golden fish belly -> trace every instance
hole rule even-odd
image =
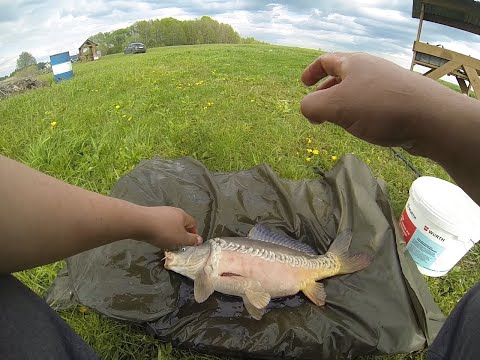
[[[218,264],[217,273],[220,276],[239,276],[255,280],[259,282],[264,290],[270,294],[272,298],[286,296],[295,294],[300,291],[303,285],[307,281],[311,281],[318,277],[318,270],[310,269],[305,269],[301,267],[294,267],[287,263],[278,261],[269,261],[258,256],[226,250],[228,251],[222,251]]]

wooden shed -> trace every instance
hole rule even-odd
[[[416,41],[414,42],[411,69],[412,71],[415,65],[419,65],[430,68],[424,75],[436,80],[446,75],[451,75],[455,76],[462,92],[467,95],[472,87],[476,98],[480,100],[480,82],[479,78],[480,70],[480,60],[451,50],[446,49],[440,45],[432,45],[420,41],[423,21],[428,21],[476,34],[480,36],[480,3],[474,0],[413,0],[412,17],[419,19],[419,24]]]
[[[80,61],[91,61],[96,60],[98,59],[97,52],[97,46],[99,45],[89,39],[87,39],[79,48],[79,57]]]

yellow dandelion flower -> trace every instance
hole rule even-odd
[[[311,154],[312,152],[313,154],[313,150],[308,148],[306,149],[307,153]]]
[[[57,126],[57,122],[55,121],[54,121],[50,123],[51,127],[53,127]]]
[[[311,152],[315,155],[319,155],[319,150],[317,149],[315,149]]]
[[[372,160],[368,159],[365,161],[369,164],[372,162],[370,161]]]
[[[116,106],[115,104],[115,109],[118,109],[116,110],[120,109],[121,106],[117,104]]]
[[[332,154],[331,159],[332,161],[336,161],[337,160],[337,156],[333,155]]]
[[[306,160],[308,162],[312,161],[311,160],[311,157],[306,157],[305,161]]]
[[[214,105],[214,103],[213,102],[209,102],[206,104],[210,107]]]

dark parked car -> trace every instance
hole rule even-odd
[[[131,53],[131,54],[140,53],[145,53],[146,51],[146,46],[142,43],[137,42],[135,43],[131,43],[124,49],[124,53],[126,54]]]

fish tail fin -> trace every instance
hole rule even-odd
[[[346,229],[339,234],[335,239],[328,251],[330,253],[336,256],[338,260],[340,266],[337,275],[342,274],[347,274],[362,270],[369,266],[372,260],[372,256],[364,253],[349,255],[348,252],[351,243],[352,237],[352,233],[351,229]]]

